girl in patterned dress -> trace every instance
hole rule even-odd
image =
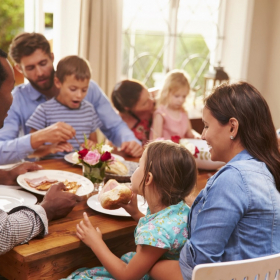
[[[90,269],[79,269],[70,275],[67,279],[120,279],[124,280],[129,279],[152,279],[147,274],[154,264],[160,259],[178,260],[180,252],[187,239],[187,219],[189,211],[189,207],[185,204],[184,199],[191,191],[196,182],[196,166],[194,158],[188,150],[181,145],[168,141],[155,141],[148,144],[139,162],[139,166],[131,177],[131,187],[133,194],[131,201],[128,205],[122,205],[125,209],[138,223],[134,233],[136,246],[136,252],[126,254],[120,259],[113,254],[102,239],[101,231],[97,228],[93,227],[86,213],[83,214],[83,219],[77,226],[77,235],[85,244],[91,248],[104,267],[97,267]],[[139,210],[137,204],[137,194],[141,195],[146,199],[148,206],[147,214],[143,215]]]

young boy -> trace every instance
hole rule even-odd
[[[91,103],[82,99],[86,96],[91,76],[91,70],[87,61],[77,56],[67,56],[59,61],[54,82],[56,86],[59,90],[59,94],[46,102],[39,105],[26,123],[26,126],[31,127],[31,133],[49,126],[58,122],[64,122],[72,126],[76,132],[76,139],[72,138],[67,142],[62,142],[54,144],[47,143],[37,149],[31,157],[44,157],[50,155],[46,158],[59,158],[63,156],[74,149],[78,151],[80,147],[79,143],[84,143],[84,133],[89,140],[88,143],[90,147],[97,142],[95,130],[101,126],[99,119],[95,110]]]

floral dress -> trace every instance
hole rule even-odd
[[[189,211],[189,207],[182,201],[176,205],[172,205],[152,215],[148,207],[146,216],[140,219],[134,233],[136,245],[148,245],[169,250],[160,258],[163,259],[178,260],[179,258],[180,252],[188,237],[187,230],[187,219]],[[67,277],[66,279],[84,279],[107,280],[114,280],[110,273],[103,267],[97,267],[90,269],[82,268],[77,270]],[[120,258],[126,263],[128,263],[136,253],[131,251]],[[152,279],[147,274],[141,279],[145,280]]]

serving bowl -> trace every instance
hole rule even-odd
[[[182,139],[181,138],[180,143],[182,143],[186,140],[194,145],[198,148],[199,152],[197,155],[197,158],[195,158],[198,169],[209,170],[215,170],[225,165],[225,163],[220,161],[212,161],[211,159],[211,155],[206,141],[201,139],[192,139],[186,138],[188,139]]]
[[[109,179],[114,179],[120,183],[126,183],[130,182],[130,179],[132,175],[139,165],[139,163],[130,161],[124,161],[123,164],[125,164],[128,170],[128,173],[125,175],[120,175],[107,172],[105,172],[105,176],[104,180],[105,184]]]

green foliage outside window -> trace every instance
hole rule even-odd
[[[124,76],[128,76],[129,69],[133,65],[129,65],[130,53],[130,46],[134,47],[133,60],[134,58],[133,71],[133,78],[141,81],[145,81],[146,87],[154,87],[154,81],[151,74],[147,80],[145,78],[150,71],[160,73],[164,72],[163,57],[164,51],[168,43],[165,39],[164,34],[144,31],[137,31],[133,40],[131,38],[131,34],[128,30],[123,36],[123,67],[122,72]],[[203,36],[199,35],[192,35],[185,34],[178,36],[176,44],[175,64],[175,68],[184,69],[189,75],[192,80],[196,79],[196,76],[201,68],[201,75],[198,77],[194,87],[201,89],[196,93],[199,95],[203,93],[202,90],[204,81],[203,76],[209,69],[209,63],[205,62],[209,54],[209,50]]]
[[[53,28],[53,13],[45,13],[45,27],[48,28]]]
[[[8,52],[9,46],[14,36],[21,32],[23,32],[24,24],[24,0],[3,0],[5,1],[1,1],[0,14],[0,48],[4,50],[6,52]]]

